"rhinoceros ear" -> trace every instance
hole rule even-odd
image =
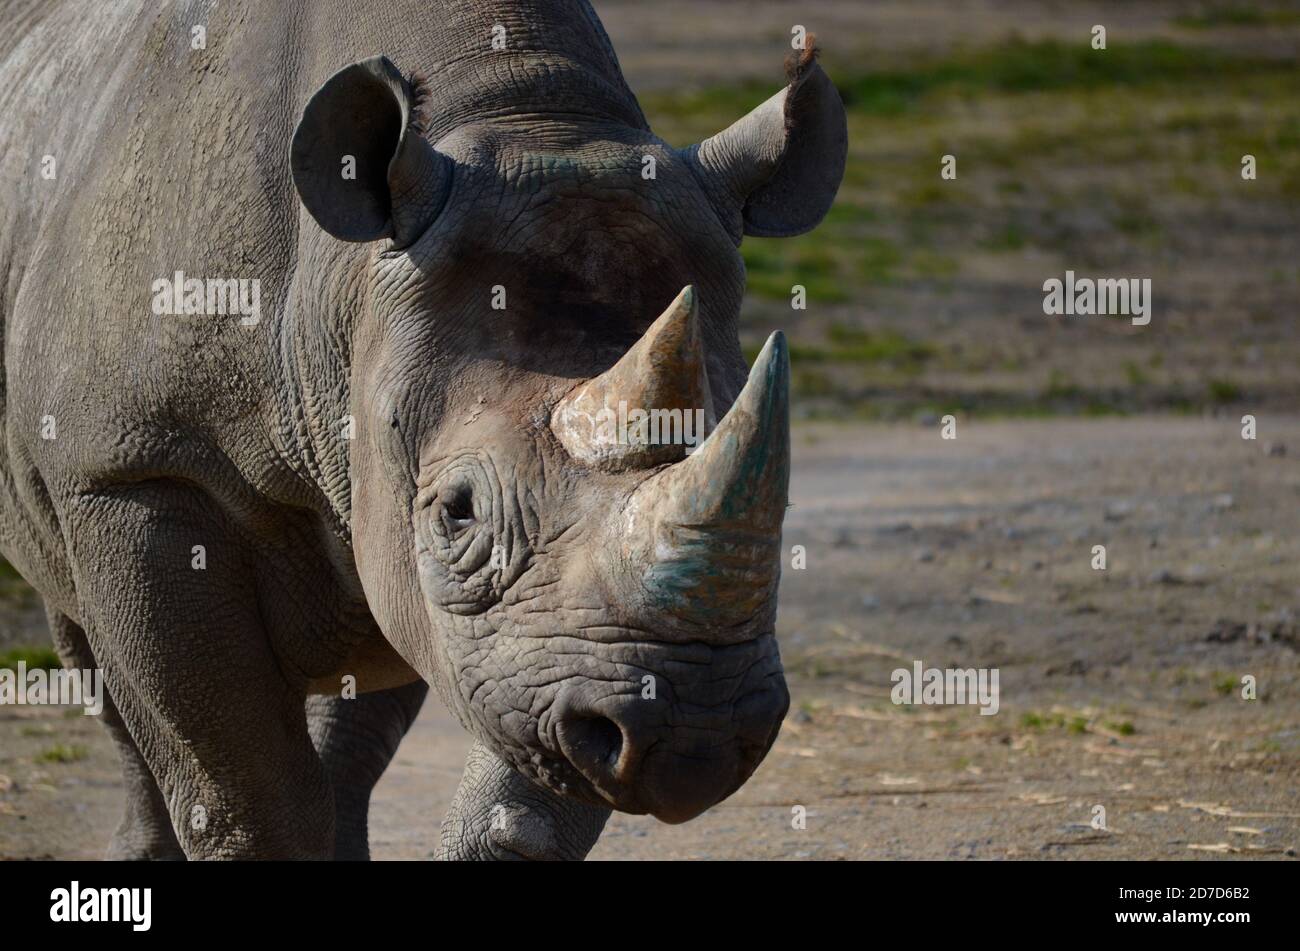
[[[400,247],[410,244],[426,229],[444,205],[451,178],[451,160],[435,150],[412,124],[414,109],[412,88],[392,62],[382,56],[349,65],[329,78],[307,103],[291,144],[291,166],[295,185],[304,206],[325,231],[342,240],[359,242],[391,237]]]
[[[737,243],[743,234],[764,237],[781,237],[801,234],[815,227],[829,210],[843,176],[847,152],[846,116],[839,94],[817,62],[811,35],[808,49],[787,65],[790,85],[725,130],[684,151]]]

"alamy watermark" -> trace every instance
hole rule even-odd
[[[584,414],[593,427],[593,439],[599,443],[629,445],[659,445],[682,444],[690,450],[698,446],[707,435],[704,409],[655,409],[629,408],[626,401],[619,401],[617,411],[607,407],[594,414]]]
[[[260,279],[228,278],[204,279],[186,276],[183,271],[176,271],[171,279],[161,278],[151,282],[153,296],[151,306],[154,315],[239,315],[244,326],[256,326],[260,321]]]
[[[891,675],[891,700],[898,705],[979,705],[981,715],[996,715],[999,709],[999,668],[966,669],[946,668],[926,668],[920,660],[914,661],[912,669],[896,668]]]
[[[147,887],[119,888],[103,888],[81,887],[79,881],[73,880],[68,888],[56,888],[51,893],[50,920],[57,923],[76,923],[80,922],[99,923],[130,923],[135,932],[149,931],[151,927],[151,907],[152,889]]]
[[[1043,311],[1048,316],[1091,316],[1095,315],[1130,316],[1132,325],[1145,326],[1151,320],[1151,278],[1076,278],[1074,270],[1066,270],[1064,281],[1053,277],[1045,281],[1042,288],[1044,292]]]
[[[40,667],[29,669],[24,661],[19,661],[14,668],[0,668],[0,705],[79,705],[85,708],[84,715],[96,716],[102,713],[104,700],[102,672],[98,669],[88,670],[50,670]]]

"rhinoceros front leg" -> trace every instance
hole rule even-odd
[[[65,504],[63,517],[85,633],[123,722],[158,785],[180,845],[188,858],[331,858],[334,846],[334,810],[330,786],[308,733],[304,708],[306,692],[273,649],[261,619],[264,597],[276,597],[275,578],[254,574],[247,544],[207,493],[178,483],[153,480],[79,496]],[[194,546],[204,546],[205,562],[195,563]]]
[[[106,690],[99,718],[118,751],[122,769],[125,795],[125,813],[109,842],[105,858],[114,861],[149,860],[184,860],[185,856],[174,834],[164,800],[153,776]],[[65,615],[47,605],[47,616],[53,642],[66,667],[92,671],[98,666],[82,628]]]
[[[368,813],[372,791],[396,752],[401,741],[418,714],[427,694],[427,686],[423,680],[405,686],[359,695],[353,699],[331,696],[308,696],[306,707],[310,733],[333,790],[335,807],[335,860],[368,860]]]
[[[487,747],[477,741],[471,750],[462,780],[441,828],[441,845],[436,858],[443,860],[582,860],[595,844],[609,816],[611,810],[567,799],[533,784],[494,755]]]

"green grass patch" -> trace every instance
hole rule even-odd
[[[1211,29],[1223,27],[1250,27],[1291,26],[1300,24],[1300,12],[1284,10],[1264,10],[1249,5],[1225,3],[1211,6],[1196,13],[1175,17],[1173,22],[1177,25],[1189,29]]]
[[[0,604],[6,603],[14,605],[33,602],[36,597],[35,593],[14,567],[4,558],[0,556]]]
[[[2,557],[0,557],[0,581],[9,581],[22,580],[20,575],[15,568]]]
[[[1144,200],[1137,200],[1129,198],[1111,216],[1112,224],[1118,232],[1133,237],[1153,235],[1160,233],[1160,225]]]
[[[1150,378],[1144,370],[1138,364],[1131,360],[1123,362],[1123,368],[1127,382],[1130,387],[1137,388],[1145,386],[1150,382]]]
[[[88,755],[88,751],[84,746],[63,744],[56,744],[40,752],[36,758],[39,762],[67,764],[80,761]]]
[[[1220,84],[1228,78],[1282,70],[1290,65],[1162,40],[1111,43],[1107,50],[1094,50],[1085,39],[1073,44],[1056,40],[1031,41],[1015,38],[987,47],[959,49],[947,56],[850,73],[836,67],[833,76],[849,114],[859,117],[895,117],[917,111],[931,96],[946,95],[969,98],[998,94],[1069,92],[1191,83]],[[754,81],[693,90],[652,93],[641,98],[646,112],[669,141],[683,146],[720,130],[771,96],[776,89],[772,81]]]
[[[1243,395],[1242,388],[1233,381],[1219,378],[1213,378],[1208,381],[1207,386],[1208,395],[1211,402],[1222,405],[1239,401]]]
[[[1110,44],[1107,50],[1093,50],[1088,42],[1067,43],[1058,40],[1028,41],[1016,38],[990,47],[958,51],[948,58],[922,62],[899,69],[885,69],[863,73],[838,85],[849,109],[873,115],[898,115],[916,108],[928,95],[940,92],[967,97],[995,92],[1010,93],[1093,90],[1111,87],[1136,87],[1247,74],[1260,68],[1255,60],[1159,40]]]
[[[981,242],[981,246],[987,250],[996,251],[1017,251],[1023,249],[1027,243],[1027,239],[1023,230],[1014,222],[1007,222],[997,229],[989,239]]]
[[[828,245],[820,242],[784,242],[777,239],[749,239],[742,246],[749,291],[757,296],[777,300],[791,300],[796,286],[803,286],[810,301],[833,303],[849,300],[849,290],[856,284],[850,265]]]
[[[1020,723],[1022,728],[1034,731],[1042,731],[1052,729],[1063,729],[1074,735],[1087,733],[1088,722],[1086,717],[1076,715],[1070,716],[1057,712],[1046,713],[1028,712],[1021,716]]]
[[[1213,685],[1216,692],[1223,696],[1229,696],[1238,688],[1238,682],[1232,675],[1223,675],[1216,678]]]
[[[804,367],[792,367],[792,376],[791,385],[793,390],[802,397],[816,398],[821,397],[833,397],[839,392],[839,388],[831,378],[821,371]]]
[[[62,665],[57,653],[48,647],[29,647],[21,646],[13,648],[0,654],[0,669],[17,670],[18,662],[23,662],[28,670],[37,669],[49,669],[54,670],[61,669]]]
[[[883,364],[905,369],[914,369],[937,355],[934,345],[912,339],[893,330],[871,331],[838,325],[829,328],[826,345],[791,345],[790,354],[793,363],[834,363]]]

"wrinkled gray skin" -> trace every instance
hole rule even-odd
[[[820,68],[805,60],[785,93],[702,145],[677,152],[650,133],[593,12],[583,2],[92,2],[11,0],[0,9],[0,300],[4,342],[0,479],[0,550],[43,595],[65,664],[102,668],[111,698],[103,719],[121,754],[129,804],[108,851],[113,858],[366,857],[367,800],[432,683],[477,740],[443,833],[441,855],[453,858],[581,858],[613,807],[683,822],[737,788],[770,746],[788,702],[772,632],[780,514],[751,521],[735,492],[714,507],[733,521],[689,526],[663,476],[688,462],[605,471],[574,460],[548,427],[550,409],[579,383],[610,369],[684,286],[694,284],[708,389],[720,420],[747,380],[735,328],[745,279],[737,246],[743,234],[790,235],[815,226],[830,205],[844,165],[843,109]],[[191,277],[260,279],[261,319],[152,313],[152,282],[178,270]],[[652,583],[654,551],[627,541],[619,514],[647,504],[663,524],[694,532],[694,548],[674,561],[677,601]],[[784,500],[783,349],[767,361],[773,436],[745,437],[774,460],[748,473]],[[355,180],[336,174],[345,153],[359,159]],[[658,700],[640,698],[646,672],[658,677]],[[206,26],[206,50],[190,49],[193,25]],[[491,49],[493,25],[506,27],[507,50]],[[341,699],[343,677],[355,676],[360,697]],[[490,307],[496,284],[509,294],[505,311]],[[641,177],[645,154],[658,161],[654,180]],[[40,176],[44,155],[57,160],[55,179]]]

